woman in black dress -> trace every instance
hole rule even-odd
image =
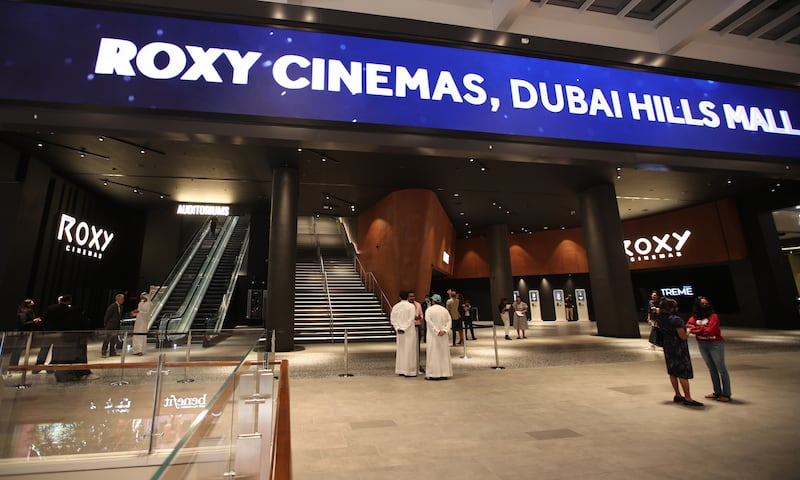
[[[656,310],[658,327],[663,334],[663,350],[668,374],[675,394],[672,401],[695,407],[702,407],[702,403],[692,399],[689,386],[689,379],[693,378],[693,371],[687,341],[688,337],[683,319],[677,315],[677,302],[670,298],[662,298]],[[682,397],[680,393],[679,386],[684,392]]]

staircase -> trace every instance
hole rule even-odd
[[[295,342],[301,343],[324,342],[342,342],[347,329],[348,341],[381,341],[394,340],[395,336],[387,316],[382,313],[379,302],[375,296],[364,287],[350,259],[344,258],[323,258],[330,294],[330,307],[325,290],[322,269],[318,260],[312,259],[298,260],[296,268],[295,287]]]

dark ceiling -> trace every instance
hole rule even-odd
[[[294,141],[294,147],[273,139],[194,134],[189,137],[155,128],[149,136],[94,131],[89,133],[62,126],[48,126],[47,131],[29,129],[3,132],[0,140],[42,158],[68,178],[123,204],[139,208],[159,208],[165,204],[190,203],[219,203],[243,205],[267,205],[271,190],[272,166],[287,161],[298,166],[300,181],[299,215],[327,214],[349,216],[363,212],[393,190],[412,188],[435,190],[461,238],[481,235],[489,224],[506,223],[514,232],[530,232],[579,226],[582,222],[577,199],[581,191],[602,181],[615,183],[621,219],[635,218],[730,196],[770,194],[772,189],[793,188],[788,182],[798,179],[794,170],[765,163],[764,171],[708,168],[727,160],[663,156],[651,154],[641,155],[603,150],[595,152],[597,159],[582,151],[576,159],[574,149],[524,144],[495,144],[493,154],[482,151],[462,139],[459,149],[408,147],[371,144],[375,136],[365,132],[362,145],[314,140],[315,129],[301,130],[308,140]],[[529,159],[516,150],[529,151]],[[611,161],[618,154],[620,162]]]

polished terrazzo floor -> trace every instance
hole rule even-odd
[[[706,405],[700,409],[674,404],[661,352],[649,350],[645,339],[649,327],[642,325],[643,339],[615,339],[596,336],[594,323],[534,324],[525,340],[506,341],[499,336],[497,361],[491,327],[477,330],[478,340],[467,342],[467,359],[461,346],[452,348],[454,375],[450,380],[436,382],[393,376],[393,344],[349,344],[346,364],[343,345],[309,345],[302,351],[277,354],[290,359],[291,373],[293,462],[295,479],[421,480],[462,479],[785,479],[798,478],[800,435],[800,332],[727,328],[726,356],[733,386],[733,401],[727,404],[701,398],[712,390],[707,370],[693,340],[691,346],[695,374],[690,391]]]
[[[711,391],[709,376],[693,339],[690,344],[696,377],[691,382],[693,396],[707,404],[701,409],[674,404],[661,352],[649,350],[646,338],[649,327],[643,324],[641,340],[598,337],[594,322],[532,324],[527,340],[504,340],[501,327],[496,341],[491,327],[476,328],[477,340],[451,349],[455,376],[445,382],[394,376],[394,343],[359,343],[343,344],[312,344],[275,355],[290,361],[293,462],[295,480],[326,479],[376,480],[387,479],[632,479],[793,479],[800,470],[800,407],[800,332],[725,328],[727,362],[732,377],[733,401],[725,404],[701,398]],[[53,375],[31,375],[34,387],[48,385],[47,394],[57,405],[60,390],[72,398],[98,398],[99,402],[116,392],[139,392],[140,409],[150,404],[153,378],[143,373],[127,377],[132,383],[122,389],[110,386],[120,373],[119,369],[97,369],[100,379],[65,385],[54,384]],[[191,390],[220,382],[231,370],[227,369],[192,371],[198,382],[183,387],[175,381],[186,372],[172,371],[169,388]],[[212,348],[193,351],[192,358],[235,358],[248,341],[243,341],[234,347],[223,342]],[[18,375],[5,380],[5,398],[31,396],[45,402],[37,387],[16,393],[12,386]],[[89,362],[119,362],[119,358],[99,358],[99,345],[91,344]],[[153,349],[143,357],[128,357],[129,362],[153,361],[157,354]],[[53,410],[34,408],[25,412],[42,412],[45,421],[52,422]],[[0,416],[4,421],[19,422],[17,415],[7,413]],[[177,350],[168,356],[178,361],[184,354]],[[121,430],[109,424],[106,436]]]

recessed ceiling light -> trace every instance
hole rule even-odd
[[[458,193],[453,193],[453,195],[452,193],[453,197],[458,197],[461,195]]]

